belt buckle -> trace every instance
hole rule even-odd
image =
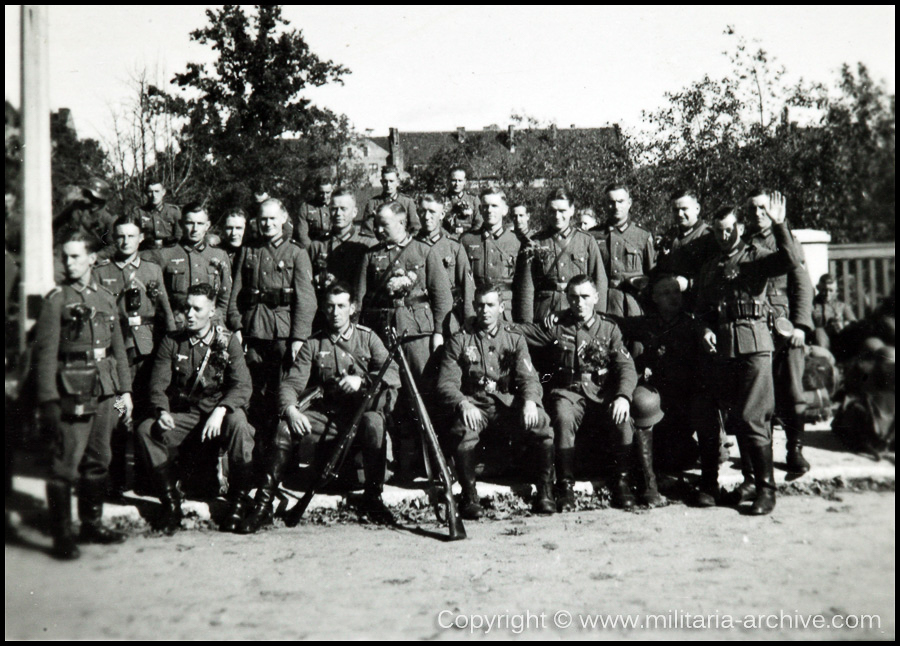
[[[85,415],[85,405],[81,404],[76,404],[73,411],[73,415],[76,416],[80,417]]]
[[[106,348],[93,348],[93,356],[94,360],[103,360],[106,356]]]
[[[132,327],[140,326],[142,324],[142,320],[141,316],[128,316],[127,321],[129,326]]]

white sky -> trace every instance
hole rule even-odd
[[[318,104],[346,114],[358,129],[372,128],[380,136],[392,125],[404,130],[480,129],[494,123],[504,126],[513,110],[556,122],[560,125],[597,126],[615,122],[631,127],[639,122],[641,110],[660,107],[665,91],[675,91],[708,73],[718,77],[728,72],[727,60],[721,53],[731,41],[722,32],[729,23],[747,39],[755,38],[786,67],[790,76],[830,82],[843,62],[865,62],[876,79],[884,79],[893,93],[895,86],[895,7],[695,7],[679,5],[672,7],[586,7],[544,6],[355,7],[289,6],[283,11],[294,27],[300,27],[314,52],[352,69],[344,84],[314,90],[310,94]],[[110,109],[129,97],[128,80],[133,71],[144,66],[160,70],[160,80],[168,80],[189,61],[211,60],[211,51],[189,41],[188,32],[206,23],[203,6],[50,6],[51,101],[53,108],[71,107],[80,136],[103,138],[111,129]],[[19,105],[19,7],[6,5],[6,98]]]

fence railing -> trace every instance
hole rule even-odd
[[[858,317],[862,317],[878,305],[883,297],[890,294],[894,285],[895,257],[895,245],[891,243],[856,243],[828,245],[829,272],[837,278],[842,294],[842,300],[852,306]]]

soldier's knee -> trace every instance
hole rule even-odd
[[[291,450],[293,446],[293,438],[287,422],[281,420],[277,426],[273,442],[275,447],[279,449]]]
[[[380,412],[368,411],[363,416],[360,425],[361,436],[364,444],[369,447],[378,448],[382,445],[384,438],[384,419]]]

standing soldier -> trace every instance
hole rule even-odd
[[[465,232],[471,230],[478,230],[481,226],[481,218],[479,214],[479,199],[466,191],[467,178],[465,169],[457,166],[451,169],[448,176],[448,191],[443,200],[445,214],[443,225],[447,232],[458,239]]]
[[[112,294],[95,282],[92,271],[96,256],[93,237],[76,230],[62,240],[61,252],[65,276],[63,284],[52,291],[45,300],[36,329],[35,354],[37,398],[44,417],[53,428],[55,445],[47,494],[54,543],[53,555],[62,559],[73,559],[79,556],[71,522],[71,486],[80,481],[78,512],[82,522],[80,541],[96,543],[116,543],[124,541],[124,535],[104,527],[101,522],[110,454],[110,437],[116,422],[115,395],[121,396],[121,414],[128,421],[132,415],[131,380],[115,300]]]
[[[772,369],[772,354],[775,348],[767,323],[766,291],[769,279],[784,274],[801,262],[785,223],[785,199],[775,192],[762,208],[771,221],[777,249],[776,253],[741,240],[744,230],[736,209],[725,206],[715,214],[713,228],[720,254],[705,264],[698,278],[697,311],[706,324],[704,339],[710,351],[716,353],[720,363],[716,381],[721,390],[719,395],[727,415],[727,427],[737,438],[745,471],[745,482],[737,490],[739,503],[754,500],[750,513],[754,515],[770,514],[775,505],[775,486],[773,466],[771,419],[775,408]]]
[[[94,243],[99,257],[108,257],[113,254],[112,243],[112,224],[115,218],[106,207],[111,195],[111,188],[108,182],[100,178],[91,178],[82,190],[82,197],[69,206],[53,220],[53,229],[58,239],[66,239],[71,232],[81,230],[94,238]]]
[[[280,388],[278,411],[280,420],[271,456],[267,465],[264,484],[258,490],[253,513],[243,522],[242,533],[252,533],[272,521],[274,496],[296,445],[303,441],[318,444],[323,435],[332,440],[349,425],[362,402],[366,391],[389,359],[385,346],[372,329],[351,322],[355,309],[348,286],[341,282],[334,282],[326,289],[323,301],[325,328],[314,334],[301,350],[297,360],[291,367]],[[384,434],[386,413],[390,413],[400,381],[396,364],[392,362],[382,378],[385,389],[376,399],[374,405],[363,413],[357,437],[362,450],[365,479],[365,490],[362,509],[374,522],[391,522],[392,516],[382,500],[386,463]],[[315,387],[323,388],[323,397],[315,402],[310,409],[303,411],[297,406],[305,389]]]
[[[519,320],[518,307],[514,307],[514,283],[516,279],[517,263],[522,244],[514,233],[504,228],[504,219],[508,212],[507,196],[501,189],[493,187],[484,191],[481,196],[483,221],[481,229],[468,231],[460,238],[460,242],[467,255],[473,278],[475,289],[490,285],[494,286],[498,289],[504,306],[502,312],[505,321]]]
[[[631,222],[629,218],[632,201],[629,188],[625,184],[612,183],[605,187],[607,217],[607,231],[598,231],[597,239],[609,283],[608,314],[619,317],[640,315],[643,310],[637,299],[642,285],[653,268],[656,258],[652,235],[646,230]]]
[[[166,190],[161,182],[151,179],[146,182],[145,189],[146,203],[133,209],[132,214],[139,219],[140,227],[144,237],[141,249],[157,249],[167,246],[173,246],[181,239],[182,233],[180,229],[181,211],[177,206],[165,202]]]
[[[258,219],[260,240],[243,247],[235,274],[235,280],[228,308],[228,328],[240,332],[247,349],[247,363],[252,375],[255,399],[251,414],[256,424],[261,427],[261,420],[269,418],[275,404],[282,372],[296,357],[303,343],[310,335],[316,310],[316,301],[312,281],[312,270],[308,254],[296,244],[284,238],[282,230],[289,215],[279,200],[272,198],[262,203]]]
[[[225,251],[209,246],[206,242],[206,235],[210,226],[209,218],[204,208],[198,202],[184,206],[181,225],[183,233],[180,244],[147,252],[145,257],[162,267],[166,290],[175,315],[176,327],[182,328],[184,322],[183,311],[186,303],[188,287],[198,284],[208,284],[212,286],[216,305],[216,321],[222,320],[228,304],[232,283],[230,262]]]
[[[313,283],[320,301],[328,286],[337,281],[350,285],[354,283],[365,252],[378,242],[374,237],[363,235],[355,222],[357,211],[356,197],[349,189],[337,188],[332,197],[331,217],[332,229],[328,236],[322,239],[312,241],[309,252],[313,273]]]
[[[235,272],[240,251],[244,244],[244,240],[247,232],[247,227],[248,217],[246,211],[242,208],[237,207],[227,210],[222,220],[221,230],[222,234],[222,242],[218,247],[227,254],[231,267],[231,276],[233,282],[235,276]]]
[[[409,221],[407,225],[409,232],[414,235],[418,232],[420,225],[415,203],[413,199],[399,192],[400,178],[399,170],[394,166],[383,166],[381,172],[382,193],[369,199],[364,210],[361,225],[363,232],[367,234],[374,234],[374,221],[377,214],[385,204],[399,203],[407,213]]]
[[[575,507],[574,491],[575,437],[581,426],[599,427],[609,433],[609,442],[613,456],[613,469],[610,487],[614,506],[625,509],[633,508],[635,501],[628,482],[635,431],[631,415],[640,419],[648,418],[645,426],[652,426],[660,415],[657,397],[655,410],[648,410],[647,401],[651,393],[642,388],[636,391],[637,379],[633,360],[625,346],[618,326],[612,319],[596,312],[599,296],[592,278],[583,274],[570,279],[566,292],[570,308],[556,318],[555,324],[521,324],[514,327],[527,338],[529,346],[552,351],[553,372],[550,384],[549,411],[555,435],[557,488],[557,506],[560,511],[572,511]],[[642,493],[645,504],[655,504],[659,499],[651,469]]]
[[[519,259],[524,265],[519,268],[520,276],[517,291],[519,312],[516,319],[524,322],[541,321],[549,314],[565,308],[566,286],[572,277],[583,274],[589,276],[593,282],[598,296],[598,311],[605,312],[607,305],[607,277],[598,247],[592,236],[571,226],[575,205],[568,191],[564,189],[554,189],[548,196],[546,201],[551,221],[550,228],[533,237],[533,246]]]
[[[317,182],[316,187],[317,191],[314,199],[310,202],[303,203],[300,207],[299,212],[293,227],[293,236],[303,249],[309,249],[311,241],[327,239],[332,229],[332,197],[334,190],[334,183],[329,177],[320,177]]]
[[[653,273],[673,275],[687,298],[686,303],[687,309],[692,310],[695,279],[703,265],[712,257],[718,254],[718,249],[711,229],[706,222],[700,220],[701,208],[697,194],[693,189],[683,189],[674,193],[672,199],[672,207],[675,224],[664,234],[657,265]]]
[[[530,246],[533,233],[530,222],[530,217],[527,204],[521,201],[513,204],[512,211],[513,229],[522,247]]]
[[[118,218],[113,226],[113,237],[116,253],[113,259],[98,261],[94,274],[99,283],[113,294],[118,304],[118,311],[133,387],[134,418],[137,424],[153,414],[149,406],[148,392],[152,363],[150,359],[162,335],[175,330],[174,318],[164,286],[163,273],[159,266],[147,260],[142,260],[138,253],[143,237],[140,227],[140,218],[133,214]],[[127,461],[128,429],[121,424],[113,437],[111,475],[113,491],[126,489],[128,482]]]
[[[457,470],[461,482],[464,502],[461,511],[462,518],[479,519],[483,513],[476,487],[475,452],[483,433],[499,432],[532,446],[537,454],[537,490],[533,507],[536,513],[551,514],[555,511],[552,487],[554,457],[553,434],[548,417],[541,404],[542,390],[539,377],[532,364],[524,337],[508,330],[502,322],[503,301],[500,288],[486,283],[476,293],[474,307],[476,314],[467,327],[452,337],[442,359],[437,389],[439,400],[453,415],[450,433],[456,443],[455,453]]]
[[[811,468],[802,453],[805,424],[806,401],[804,397],[803,376],[805,365],[807,334],[811,338],[814,331],[812,316],[813,304],[813,290],[800,243],[792,237],[793,244],[800,255],[800,262],[785,273],[770,278],[766,294],[769,310],[770,327],[773,331],[776,347],[772,362],[774,378],[776,413],[784,429],[787,439],[786,471],[795,474],[804,474]],[[750,206],[755,216],[755,225],[748,238],[748,243],[773,252],[777,249],[772,223],[767,214],[772,190],[760,189],[751,193]]]
[[[251,484],[255,429],[248,423],[244,409],[249,402],[252,386],[240,342],[236,335],[212,323],[216,294],[211,285],[202,283],[190,286],[187,293],[185,330],[162,339],[154,361],[150,390],[150,401],[157,414],[138,426],[138,437],[153,467],[155,483],[164,509],[159,526],[167,533],[172,534],[180,528],[182,495],[176,481],[171,463],[179,446],[192,434],[200,433],[201,442],[221,437],[229,458],[229,514],[219,529],[233,532],[241,523]]]
[[[474,292],[473,280],[467,256],[461,244],[444,234],[443,224],[445,204],[435,194],[427,193],[420,196],[418,205],[421,219],[421,228],[417,239],[432,249],[432,253],[437,254],[450,280],[453,299],[453,309],[448,321],[450,327],[444,330],[448,335],[460,330],[468,318],[473,314],[471,306]]]

